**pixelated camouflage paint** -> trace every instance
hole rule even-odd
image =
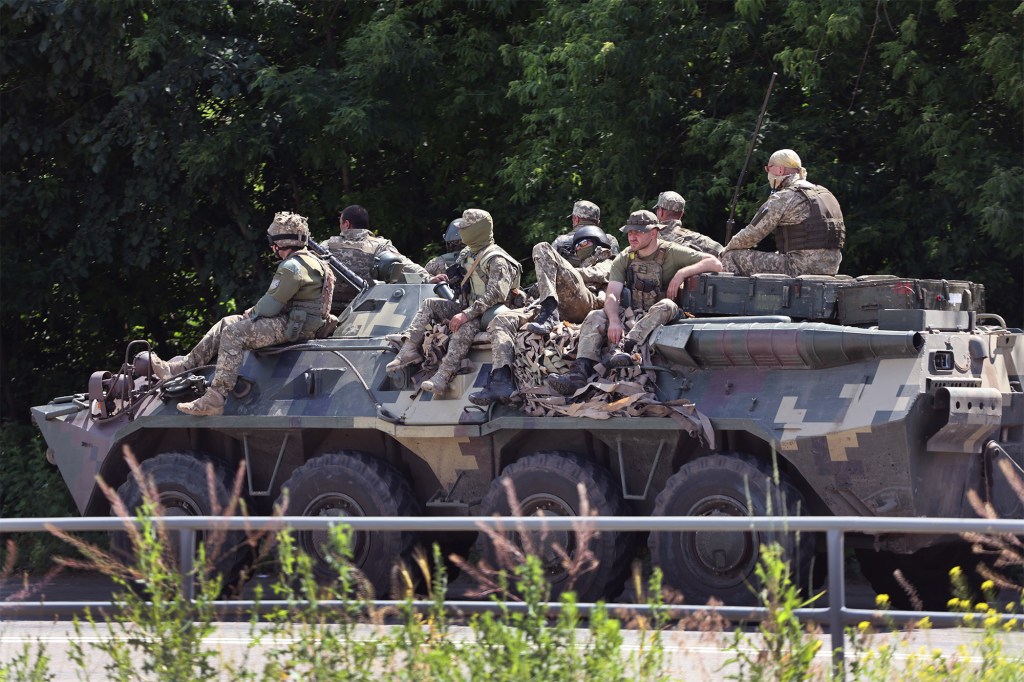
[[[817,323],[747,323],[706,319],[670,324],[652,333],[653,361],[671,371],[657,372],[658,393],[668,399],[688,398],[711,420],[722,448],[747,451],[769,458],[773,449],[797,478],[815,513],[974,516],[964,503],[964,491],[980,485],[985,460],[978,450],[983,438],[1000,438],[1019,462],[1024,453],[1015,447],[1024,432],[1024,399],[1019,389],[1024,362],[1024,335],[1010,331],[930,332],[870,330]],[[418,392],[383,371],[397,347],[384,336],[405,329],[423,299],[433,294],[430,285],[377,285],[362,294],[346,312],[335,338],[249,352],[239,370],[250,389],[243,398],[229,397],[224,416],[196,418],[175,413],[176,400],[151,402],[132,422],[124,414],[102,422],[65,403],[33,407],[33,414],[82,513],[106,514],[105,501],[94,486],[97,473],[117,487],[127,474],[120,445],[128,444],[140,459],[173,450],[206,450],[236,465],[247,446],[256,489],[272,491],[266,498],[254,499],[254,509],[269,505],[289,471],[319,453],[356,448],[393,461],[409,476],[422,502],[442,492],[471,506],[505,465],[528,453],[556,449],[592,456],[625,481],[628,493],[642,492],[652,466],[655,470],[647,497],[632,502],[636,513],[647,513],[666,478],[701,449],[669,419],[646,418],[579,421],[562,417],[531,418],[506,405],[488,412],[470,404],[466,397],[486,383],[492,355],[486,344],[469,349],[470,372],[456,376],[451,391],[440,397]],[[961,414],[941,401],[947,392],[982,389],[1000,397],[988,414]],[[851,337],[816,354],[801,350],[799,335],[838,333]],[[954,367],[940,376],[930,366],[936,353],[950,353]],[[963,434],[950,450],[934,438],[946,428]],[[901,552],[913,549],[907,538],[892,537],[883,545]],[[370,385],[372,399],[357,374]],[[197,371],[209,377],[212,366]],[[281,471],[271,479],[279,458]]]

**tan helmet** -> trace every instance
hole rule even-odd
[[[278,212],[267,231],[269,244],[285,247],[303,247],[307,244],[310,234],[307,219],[299,214],[287,212]]]

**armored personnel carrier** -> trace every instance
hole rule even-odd
[[[122,456],[126,445],[141,460],[171,513],[205,514],[212,504],[203,472],[208,461],[221,473],[213,494],[226,498],[228,476],[245,462],[245,498],[252,513],[270,513],[275,502],[287,500],[287,514],[312,516],[509,514],[503,481],[511,480],[524,514],[577,515],[582,507],[576,483],[585,483],[588,508],[601,515],[743,515],[790,514],[974,517],[966,492],[973,488],[1004,517],[1021,517],[1022,507],[996,463],[1002,457],[1024,465],[1024,332],[983,311],[984,289],[969,283],[884,278],[740,277],[717,274],[691,279],[678,301],[692,316],[657,330],[649,342],[656,396],[663,400],[689,399],[707,426],[703,436],[667,417],[533,417],[510,405],[476,408],[466,397],[485,384],[490,368],[490,350],[473,347],[470,372],[459,375],[442,397],[416,390],[406,374],[390,375],[384,369],[398,347],[387,336],[405,329],[431,288],[421,284],[371,284],[353,300],[333,338],[267,348],[248,354],[223,416],[195,418],[177,413],[175,405],[204,391],[212,366],[158,383],[147,368],[145,341],[130,344],[120,371],[94,373],[85,392],[33,408],[33,415],[82,515],[105,515],[110,510],[94,479],[99,475],[133,504],[140,497]],[[783,533],[650,533],[649,556],[689,603],[703,603],[713,595],[728,604],[747,603],[762,542],[781,541],[801,575],[815,550],[815,538]],[[927,573],[956,546],[953,536],[850,536],[848,542],[860,548],[868,576],[881,585],[897,566],[911,579],[946,587],[946,577]],[[630,561],[644,549],[633,533],[603,533],[590,541],[599,565],[573,585],[583,601],[618,594]],[[353,560],[383,594],[392,564],[421,539],[406,532],[356,533]],[[543,550],[555,592],[564,587],[566,576],[550,544]],[[299,533],[300,544],[317,556],[318,534]],[[555,538],[569,553],[579,551],[571,534]]]

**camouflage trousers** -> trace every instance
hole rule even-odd
[[[559,316],[564,320],[575,323],[583,321],[590,312],[601,307],[601,302],[597,295],[590,290],[579,273],[550,243],[542,242],[534,246],[532,254],[537,278],[537,300],[541,301],[553,296],[558,303]]]
[[[430,325],[448,321],[463,310],[459,302],[438,298],[428,298],[423,301],[407,332],[409,339],[418,346],[422,344],[425,332]],[[448,349],[438,369],[438,373],[454,374],[459,368],[463,359],[467,356],[475,336],[480,330],[480,318],[469,321],[450,335]]]
[[[288,320],[286,316],[262,317],[255,320],[246,318],[241,315],[231,315],[223,318],[215,324],[185,358],[185,369],[193,369],[210,363],[213,358],[217,356],[217,364],[211,387],[224,395],[233,390],[245,352],[287,341],[286,330]],[[311,332],[302,338],[312,338]]]
[[[638,344],[643,344],[655,329],[676,319],[679,313],[679,308],[675,302],[667,298],[660,300],[635,320],[624,337]],[[577,357],[589,359],[596,362],[600,360],[601,351],[607,337],[608,319],[604,309],[592,311],[581,325]],[[624,319],[625,309],[620,309],[620,322]]]
[[[747,249],[737,249],[725,252],[720,256],[724,271],[740,275],[750,275],[760,273],[786,274],[790,276],[809,275],[837,275],[842,257],[839,249],[815,249],[791,251],[785,254],[777,252],[772,253]]]
[[[534,317],[535,310],[515,309],[502,312],[495,316],[486,329],[491,335],[492,362],[495,369],[505,366],[511,367],[515,365],[516,351],[516,339],[521,327]]]

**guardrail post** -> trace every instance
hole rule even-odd
[[[838,680],[843,679],[845,660],[845,632],[843,620],[843,613],[845,606],[844,534],[840,529],[830,529],[826,533],[828,572],[829,606],[829,621],[832,651],[833,655],[833,679]]]
[[[180,574],[183,596],[190,602],[195,598],[195,583],[193,574],[194,560],[196,549],[196,536],[198,531],[190,529],[178,531],[178,569]]]

